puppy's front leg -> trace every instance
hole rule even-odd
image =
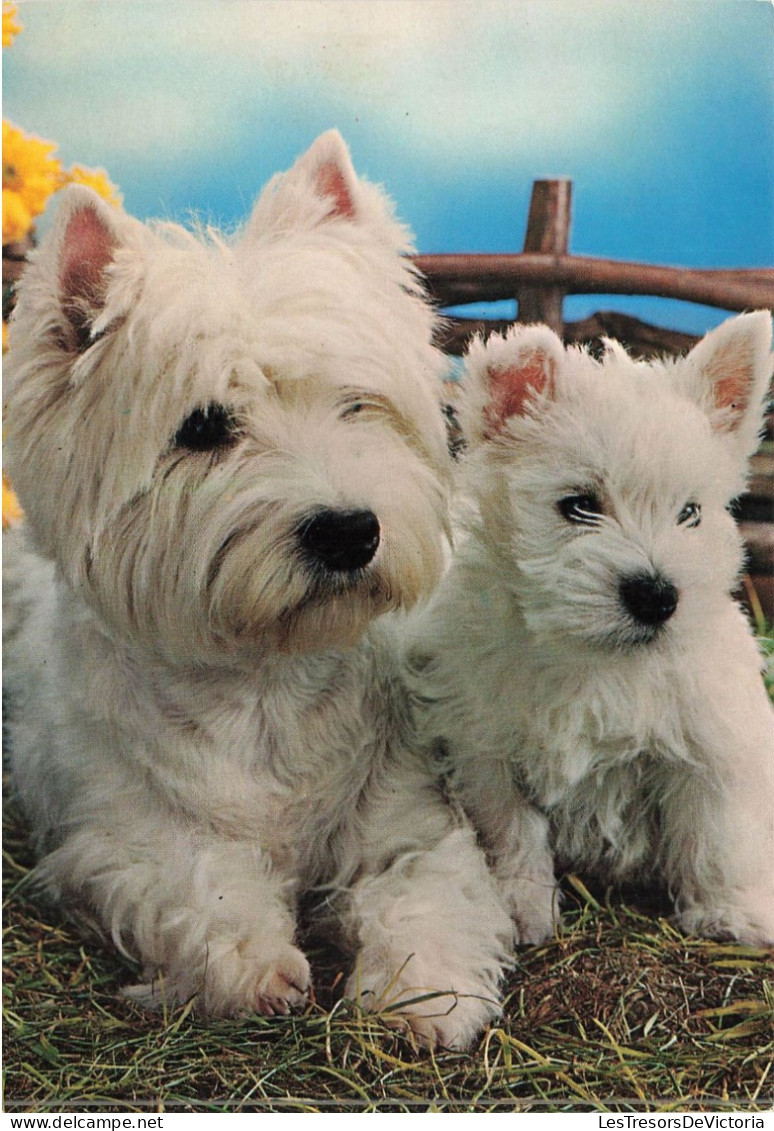
[[[196,994],[198,1010],[211,1016],[231,1016],[255,1011],[264,1014],[286,1013],[303,1005],[311,982],[307,959],[294,944],[295,922],[290,906],[292,897],[256,845],[171,825],[153,825],[148,815],[137,811],[129,824],[125,812],[98,826],[83,826],[38,865],[47,888],[68,904],[79,903],[109,933],[121,951],[142,963],[146,982],[128,989],[128,995],[148,1007],[185,1002]]]
[[[681,925],[689,932],[710,936],[731,937],[754,946],[774,946],[774,717],[761,684],[753,680],[734,680],[733,669],[727,669],[725,685],[704,702],[693,723],[696,735],[696,759],[699,765],[684,773],[679,784],[664,801],[665,873],[674,893]]]

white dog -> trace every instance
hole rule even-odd
[[[755,313],[728,320],[677,363],[636,363],[613,341],[601,361],[561,343],[546,327],[521,328],[470,348],[463,419],[471,443],[463,474],[472,499],[468,535],[423,622],[415,656],[425,705],[425,741],[444,749],[455,790],[481,832],[522,942],[539,941],[553,931],[555,898],[554,866],[584,870],[606,882],[657,877],[668,885],[685,930],[774,945],[774,715],[760,676],[761,658],[744,616],[730,596],[738,580],[743,551],[727,505],[741,490],[762,422],[762,403],[771,376],[769,313]]]
[[[192,235],[172,225],[150,228],[106,205],[87,189],[68,190],[54,229],[24,276],[11,338],[7,385],[8,464],[37,555],[7,547],[11,683],[16,705],[12,742],[13,777],[42,854],[38,876],[67,909],[96,921],[123,952],[141,960],[147,982],[133,991],[143,1001],[197,999],[206,1014],[283,1013],[304,1003],[310,984],[309,965],[296,940],[298,899],[316,888],[359,953],[347,992],[372,1007],[391,1007],[426,1041],[464,1047],[499,1010],[498,991],[510,930],[471,827],[447,803],[409,744],[405,691],[373,618],[412,605],[432,589],[441,571],[449,476],[439,396],[442,358],[430,343],[434,317],[405,258],[408,240],[380,190],[356,178],[341,137],[331,131],[266,189],[237,239]]]

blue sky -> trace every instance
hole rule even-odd
[[[3,115],[25,129],[56,142],[63,162],[102,166],[120,187],[127,209],[142,218],[161,216],[183,219],[191,209],[228,228],[238,222],[269,175],[287,165],[323,130],[336,125],[349,143],[357,170],[388,188],[422,252],[520,251],[532,179],[566,175],[574,180],[573,252],[697,267],[769,266],[774,263],[774,8],[769,0],[204,0],[21,0],[18,13],[25,30],[3,54]],[[702,332],[725,315],[707,308],[635,298],[592,296],[567,300],[568,318],[610,305],[677,328]]]

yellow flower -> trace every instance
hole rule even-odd
[[[74,164],[64,175],[62,184],[79,184],[89,186],[109,203],[117,207],[121,206],[122,198],[116,186],[112,184],[104,170],[100,169],[90,169]]]
[[[2,185],[4,192],[8,190],[18,194],[32,217],[42,212],[51,194],[59,188],[61,183],[61,163],[51,155],[56,148],[55,144],[27,134],[3,119],[2,143],[3,153],[3,166]]]
[[[13,190],[2,188],[2,245],[21,242],[27,234],[32,224],[32,216],[21,195]]]
[[[23,30],[23,26],[16,21],[17,11],[15,4],[3,2],[2,9],[2,47],[12,46],[15,36]]]
[[[4,471],[2,474],[2,528],[5,530],[23,517],[23,512],[19,504],[16,496]]]

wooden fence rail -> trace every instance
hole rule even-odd
[[[676,299],[737,311],[774,308],[774,270],[760,269],[695,270],[580,256],[527,253],[512,254],[477,254],[421,255],[414,258],[415,265],[426,278],[432,295],[444,306],[512,299],[525,286],[558,287],[565,293],[646,295]]]

